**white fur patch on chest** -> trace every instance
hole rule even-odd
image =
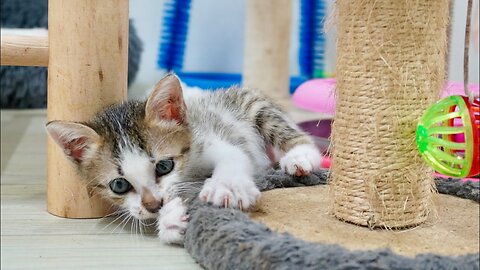
[[[150,157],[145,153],[137,149],[129,149],[122,152],[121,157],[121,168],[126,179],[137,189],[143,187],[149,186],[155,182],[155,173],[154,164],[150,161]]]

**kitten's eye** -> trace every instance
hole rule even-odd
[[[174,161],[171,159],[166,159],[159,161],[156,165],[156,176],[159,177],[165,175],[169,173],[173,170],[174,166]]]
[[[122,178],[116,178],[109,183],[110,188],[114,193],[119,194],[124,194],[131,190],[132,188],[132,186],[126,179]]]

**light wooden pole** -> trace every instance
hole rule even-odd
[[[48,120],[86,121],[103,108],[126,99],[127,95],[128,49],[128,0],[49,0],[49,28],[48,35],[35,35],[26,30],[17,31],[13,34],[2,34],[1,45],[1,65],[26,66],[48,66],[48,97],[47,104]],[[101,217],[111,212],[111,206],[86,186],[88,179],[80,179],[69,162],[59,148],[49,138],[47,149],[47,210],[57,216],[71,218],[92,218]]]
[[[291,0],[248,0],[246,8],[246,25],[244,55],[243,82],[243,86],[257,89],[272,99],[280,105],[288,107],[289,101],[289,51],[292,3]]]
[[[1,40],[1,55],[0,59],[1,65],[30,66],[48,66],[48,38],[46,35],[38,36],[31,36],[27,30],[18,30],[16,35],[2,33]]]
[[[127,98],[128,30],[128,0],[49,0],[49,42],[48,99],[47,104],[48,120],[59,120],[82,121],[90,119],[95,113],[109,105],[123,101]],[[85,184],[88,179],[79,179],[74,169],[61,150],[50,138],[47,147],[48,166],[47,171],[47,201],[48,211],[57,216],[72,218],[89,218],[102,217],[111,211],[109,204],[88,190]]]

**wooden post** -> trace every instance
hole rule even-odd
[[[243,86],[258,89],[282,106],[288,106],[289,102],[289,51],[291,20],[291,8],[292,4],[291,0],[248,0],[246,11],[246,24],[244,58],[243,79]]]
[[[60,120],[83,121],[90,119],[95,113],[109,105],[126,100],[127,94],[128,11],[128,0],[49,0],[49,60],[47,113],[49,120]],[[102,217],[112,210],[110,205],[87,189],[85,180],[80,179],[58,146],[49,138],[47,149],[48,160],[47,175],[47,201],[48,211],[57,216],[72,218],[89,218]]]
[[[1,40],[1,54],[0,61],[1,65],[26,66],[48,66],[48,39],[47,35],[38,36],[28,35],[28,31],[20,31],[20,33],[15,35],[2,33]]]

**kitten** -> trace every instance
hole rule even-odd
[[[114,204],[138,219],[157,219],[160,240],[169,243],[181,243],[187,222],[185,199],[201,184],[196,195],[202,200],[219,206],[246,209],[252,206],[261,194],[253,181],[263,174],[271,165],[266,145],[270,145],[285,155],[280,160],[280,167],[288,173],[299,176],[306,175],[319,166],[321,157],[311,138],[301,131],[281,110],[259,94],[250,90],[233,88],[223,91],[207,91],[184,96],[180,82],[175,75],[170,74],[159,81],[146,101],[130,101],[109,107],[87,123],[60,121],[50,121],[46,127],[49,134],[75,166],[84,179],[90,180],[90,185]]]

